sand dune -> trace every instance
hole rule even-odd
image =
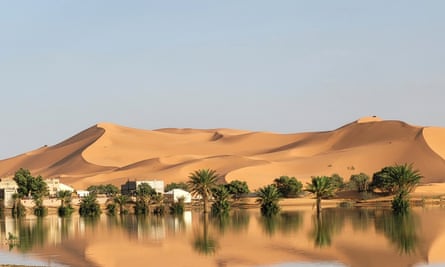
[[[401,121],[385,121],[375,117],[365,117],[332,131],[289,134],[283,134],[227,129],[179,129],[171,128],[155,130],[143,130],[125,127],[109,123],[100,123],[54,146],[48,146],[8,159],[0,160],[0,177],[9,177],[21,167],[30,169],[33,174],[48,177],[59,177],[64,182],[78,188],[84,188],[92,184],[111,183],[118,185],[129,179],[162,179],[167,183],[187,180],[189,172],[201,168],[213,168],[227,181],[235,179],[246,180],[252,189],[268,184],[275,178],[282,175],[294,176],[305,182],[315,175],[330,175],[336,172],[347,179],[352,174],[362,172],[371,174],[385,166],[397,163],[413,163],[425,177],[423,183],[445,183],[445,136],[445,128],[412,126]]]

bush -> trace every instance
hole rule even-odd
[[[244,194],[248,194],[250,191],[246,182],[245,181],[235,180],[234,180],[229,183],[224,185],[230,195],[236,200],[237,200]]]
[[[34,207],[34,215],[39,216],[37,217],[42,217],[47,215],[48,211],[47,208],[42,205],[38,205]]]
[[[369,189],[369,176],[364,173],[359,173],[361,174],[355,174],[351,175],[350,180],[350,182],[351,188],[356,190],[359,192],[367,192]]]
[[[110,215],[114,215],[112,216],[116,215],[116,210],[117,212],[116,205],[115,203],[108,203],[106,207],[107,214]]]
[[[302,183],[295,178],[295,177],[282,176],[280,177],[275,179],[274,182],[281,196],[286,198],[297,197],[299,193],[301,193],[303,187]]]
[[[94,194],[89,194],[89,195],[83,198],[82,199],[80,204],[79,213],[82,216],[88,217],[92,217],[99,216],[101,213],[100,206],[98,202],[97,203],[96,195]]]
[[[182,215],[184,213],[185,207],[184,201],[184,197],[180,197],[177,202],[174,202],[170,204],[169,208],[170,214],[178,215]]]
[[[183,182],[178,183],[172,182],[174,183],[167,184],[165,187],[164,191],[167,192],[172,190],[173,189],[181,189],[186,191],[190,191],[189,190],[187,183]]]
[[[70,206],[64,206],[66,207],[60,206],[58,208],[58,215],[61,217],[66,217],[71,215],[74,210],[74,208]]]

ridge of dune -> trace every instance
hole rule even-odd
[[[422,133],[423,137],[430,148],[437,154],[444,159],[445,159],[445,128],[433,127],[424,127]]]
[[[283,175],[294,176],[304,182],[309,180],[311,176],[339,174],[346,180],[354,173],[364,172],[369,175],[385,166],[394,164],[413,163],[424,176],[423,183],[445,183],[445,144],[445,128],[430,127],[424,128],[410,125],[401,121],[385,120],[375,117],[365,117],[331,131],[327,131],[283,134],[220,128],[212,129],[168,128],[153,130],[146,130],[127,127],[111,123],[99,123],[53,146],[46,146],[18,156],[0,161],[0,177],[10,176],[21,167],[30,169],[33,174],[40,174],[47,177],[57,177],[74,186],[86,187],[93,184],[110,183],[117,185],[129,179],[163,179],[167,182],[185,181],[191,171],[201,168],[213,168],[228,182],[235,179],[247,181],[252,189],[268,184],[275,178]]]

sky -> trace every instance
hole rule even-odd
[[[14,1],[0,0],[0,64],[1,116],[0,160],[47,145],[53,145],[100,122],[109,122],[142,129],[174,128],[229,128],[286,133],[332,130],[364,116],[376,115],[384,119],[401,120],[414,125],[445,127],[444,97],[445,93],[445,1],[343,1],[254,0],[196,1],[136,1],[18,0]]]

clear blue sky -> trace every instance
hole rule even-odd
[[[221,127],[280,132],[330,130],[363,116],[377,115],[385,119],[396,119],[419,125],[445,126],[445,1],[263,1],[259,0],[191,1],[90,1],[0,0],[0,57],[1,119],[0,158],[6,158],[46,145],[53,145],[99,122],[107,121],[132,127],[150,129],[170,127],[214,128]]]

